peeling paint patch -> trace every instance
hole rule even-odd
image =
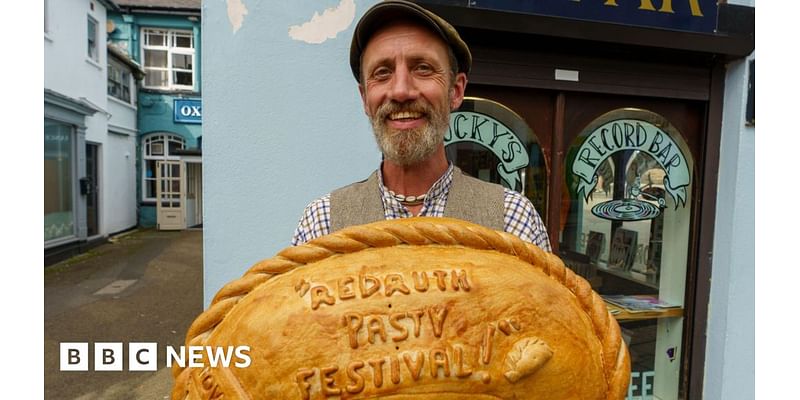
[[[228,18],[230,22],[233,29],[234,34],[240,29],[243,24],[244,16],[248,14],[248,11],[242,0],[227,0],[227,10]]]
[[[338,33],[346,29],[353,22],[355,15],[355,5],[353,0],[341,0],[338,6],[326,9],[320,16],[316,11],[311,20],[300,25],[296,25],[289,27],[289,35],[292,39],[313,44],[319,44],[325,42],[326,40],[335,38]]]

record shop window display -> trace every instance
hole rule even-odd
[[[652,295],[680,310],[683,306],[689,245],[691,206],[691,187],[694,163],[687,145],[680,132],[662,116],[646,110],[625,108],[609,112],[597,118],[587,125],[570,145],[565,162],[565,189],[563,193],[559,241],[561,254],[567,265],[590,282],[594,290],[603,295]],[[633,314],[631,319],[618,319],[631,354],[632,390],[645,398],[651,393],[661,398],[677,398],[683,319],[682,310],[670,317],[646,317],[642,314]]]
[[[525,195],[532,203],[542,218],[547,218],[547,176],[544,155],[536,135],[524,119],[511,109],[493,100],[475,97],[465,97],[461,107],[450,115],[450,126],[444,140],[447,158],[456,166],[469,175],[489,182],[496,183]]]

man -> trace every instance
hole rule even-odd
[[[404,1],[385,1],[370,8],[356,26],[351,45],[350,64],[360,92],[365,112],[370,119],[376,140],[383,155],[382,165],[368,179],[337,190],[307,205],[291,243],[297,245],[345,227],[381,220],[418,216],[455,217],[511,233],[548,251],[552,251],[546,230],[538,213],[529,200],[519,193],[465,175],[446,159],[443,140],[449,125],[449,114],[460,106],[463,100],[472,58],[469,49],[452,26],[436,15],[416,4]]]

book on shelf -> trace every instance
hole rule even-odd
[[[601,297],[607,302],[615,305],[623,309],[628,312],[634,313],[639,312],[657,311],[672,308],[680,308],[680,305],[671,304],[659,299],[655,296],[649,295],[602,295]]]

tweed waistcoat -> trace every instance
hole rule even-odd
[[[444,216],[468,221],[501,231],[504,229],[504,188],[499,185],[482,181],[464,174],[459,168],[454,167],[453,180],[450,187],[444,212]],[[364,224],[384,220],[385,216],[379,185],[377,171],[375,171],[366,180],[352,184],[336,190],[331,193],[331,233],[349,226]]]

